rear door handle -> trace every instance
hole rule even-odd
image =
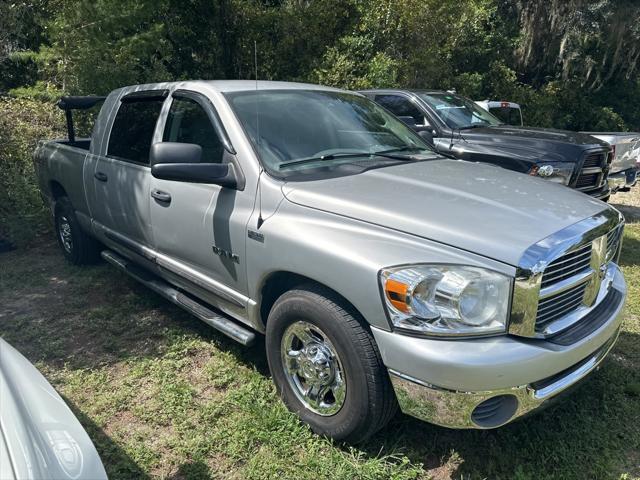
[[[102,172],[98,172],[100,171],[94,173],[94,177],[98,180],[102,182],[107,182],[108,178],[107,175]]]
[[[155,189],[151,191],[151,196],[155,199],[161,202],[166,203],[170,203],[171,201],[171,195],[168,193]]]

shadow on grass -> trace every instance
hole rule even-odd
[[[67,397],[63,396],[64,400],[71,409],[90,437],[100,456],[106,471],[109,478],[127,478],[145,480],[150,478],[124,450],[114,441],[96,424],[87,416],[73,403]]]
[[[621,212],[625,218],[626,223],[636,223],[640,222],[640,207],[637,206],[615,203],[617,199],[613,198],[610,204]],[[635,188],[640,188],[639,186]]]
[[[212,478],[212,475],[208,466],[204,462],[198,461],[181,464],[178,468],[175,474],[168,477],[168,480],[208,480]]]
[[[268,373],[267,360],[257,353],[261,351],[260,340],[254,348],[244,348],[129,277],[106,264],[78,267],[67,265],[54,243],[47,243],[34,248],[5,253],[0,260],[0,335],[24,354],[32,362],[42,362],[58,367],[64,365],[72,369],[88,369],[99,368],[130,359],[157,358],[163,356],[175,336],[195,336],[205,338],[220,348],[231,352],[241,360],[254,364],[261,373]]]

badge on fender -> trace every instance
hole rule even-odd
[[[214,245],[213,244],[212,249],[214,253],[222,258],[227,258],[231,260],[236,263],[239,263],[239,257],[238,255],[220,248]]]

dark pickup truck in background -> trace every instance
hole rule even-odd
[[[611,193],[628,191],[636,185],[640,166],[640,132],[598,132],[588,131],[580,132],[591,136],[607,143],[612,147],[611,161],[608,176],[608,181]],[[508,101],[495,101],[486,100],[474,102],[479,106],[488,111],[507,124],[520,126],[524,125],[521,106],[517,103]]]
[[[369,90],[360,92],[389,110],[414,129],[424,138],[433,143],[439,152],[466,160],[495,164],[501,167],[536,176],[574,188],[592,196],[606,201],[610,194],[607,178],[611,159],[611,147],[605,142],[588,135],[569,131],[505,125],[496,117],[466,98],[450,92],[427,90]]]

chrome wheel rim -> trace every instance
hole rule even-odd
[[[341,361],[333,345],[325,333],[316,326],[304,321],[296,321],[286,329],[281,342],[281,357],[287,381],[295,394],[305,407],[318,415],[329,416],[336,414],[344,404],[347,388]]]
[[[59,220],[58,227],[58,231],[62,246],[67,253],[71,253],[73,246],[73,241],[71,231],[71,227],[68,218],[65,216],[61,216]]]

